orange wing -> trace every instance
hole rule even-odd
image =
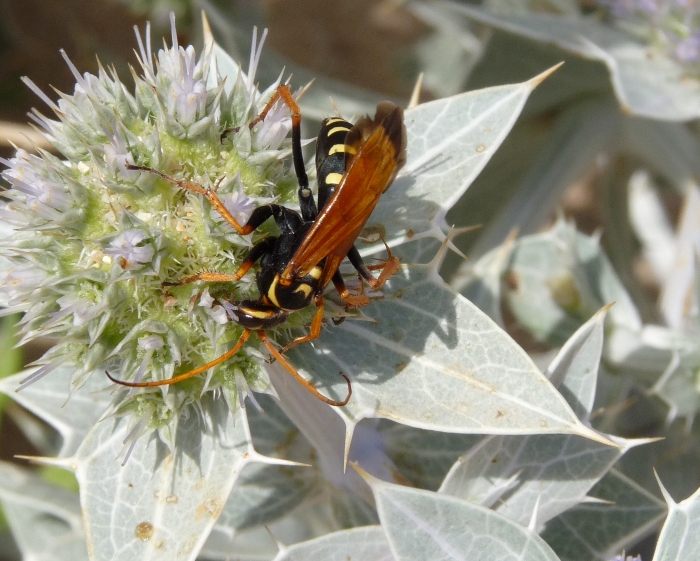
[[[318,283],[321,288],[327,285],[359,235],[381,196],[391,184],[406,158],[406,131],[403,119],[403,110],[390,102],[382,102],[377,107],[375,118],[364,117],[355,124],[346,139],[346,145],[354,149],[355,155],[351,156],[344,175],[334,194],[327,202],[282,274],[282,280],[298,278],[308,274],[321,260],[326,259],[322,276]]]

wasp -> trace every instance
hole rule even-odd
[[[347,257],[362,281],[377,290],[398,270],[399,260],[388,250],[388,259],[380,265],[366,266],[354,244],[380,197],[388,188],[405,162],[407,138],[402,109],[389,102],[378,103],[374,119],[368,115],[359,119],[354,125],[339,117],[325,119],[317,139],[316,160],[318,191],[318,208],[309,185],[301,147],[301,112],[287,85],[280,85],[261,113],[249,124],[251,128],[263,120],[275,103],[281,101],[289,107],[292,120],[292,158],[299,186],[298,193],[300,212],[277,204],[266,204],[255,209],[246,223],[242,226],[225,207],[215,190],[172,177],[150,167],[130,165],[130,169],[153,173],[185,190],[203,195],[218,213],[241,235],[250,234],[271,217],[281,232],[279,236],[268,236],[252,247],[235,273],[201,272],[163,285],[176,286],[200,281],[213,282],[234,282],[239,280],[259,261],[256,279],[260,297],[256,300],[219,301],[231,319],[245,329],[238,341],[228,352],[201,366],[167,380],[143,382],[128,382],[115,379],[107,373],[112,382],[131,387],[152,387],[173,384],[205,372],[235,355],[253,333],[284,368],[313,395],[332,406],[344,406],[353,393],[350,380],[341,373],[349,388],[345,400],[336,401],[322,395],[312,383],[304,379],[283,356],[291,347],[319,338],[324,314],[324,292],[331,281],[347,307],[358,307],[370,303],[363,291],[356,295],[348,290],[339,271],[340,264]],[[308,334],[295,338],[279,351],[269,339],[265,331],[283,323],[291,313],[313,305],[317,306]],[[379,270],[379,277],[374,277],[373,270]]]

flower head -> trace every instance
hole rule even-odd
[[[700,4],[694,0],[598,0],[599,5],[606,7],[617,24],[648,42],[650,47],[663,52],[685,66],[691,72],[697,74],[700,69]]]
[[[73,387],[78,387],[94,372],[102,377],[104,370],[123,380],[165,379],[205,363],[227,351],[242,333],[219,302],[232,296],[216,285],[204,290],[193,285],[163,287],[163,283],[205,270],[234,272],[255,239],[235,233],[204,199],[152,174],[129,168],[135,165],[151,167],[176,178],[216,187],[223,203],[243,223],[257,205],[274,200],[293,202],[297,179],[283,160],[288,151],[289,115],[285,108],[274,108],[255,130],[248,127],[275,90],[279,81],[260,94],[253,84],[262,46],[254,44],[248,76],[241,71],[224,81],[215,70],[211,45],[198,58],[193,47],[179,46],[172,21],[172,45],[153,54],[148,30],[144,39],[137,34],[140,75],[134,72],[134,90],[122,83],[114,70],[100,69],[97,75],[81,74],[64,55],[77,82],[73,93],[53,102],[29,80],[24,80],[55,113],[54,120],[35,110],[33,117],[60,154],[18,152],[14,158],[1,161],[6,167],[3,175],[11,187],[0,207],[0,216],[16,230],[0,247],[0,254],[12,263],[1,279],[9,311],[24,311],[23,342],[40,336],[54,338],[58,343],[39,361],[43,366],[24,382],[30,384],[64,363],[74,363]],[[132,430],[127,445],[149,429],[156,429],[170,445],[181,408],[197,401],[206,390],[222,393],[232,408],[252,389],[266,389],[268,381],[253,345],[247,346],[227,362],[208,372],[207,377],[168,387],[122,392],[116,414],[130,414]],[[250,282],[243,280],[240,291],[248,291]]]

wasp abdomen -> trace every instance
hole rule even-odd
[[[232,302],[221,301],[230,319],[247,329],[253,330],[268,329],[281,324],[288,318],[288,312],[276,306],[264,303],[257,300],[242,300],[244,301]]]
[[[324,120],[317,139],[316,154],[317,179],[318,183],[318,200],[319,210],[323,208],[341,180],[346,168],[346,158],[353,155],[353,149],[345,144],[346,137],[353,125],[342,118],[336,117]]]

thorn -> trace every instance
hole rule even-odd
[[[313,84],[315,80],[315,78],[314,78],[304,86],[294,100],[298,102],[303,96],[311,87]]]
[[[345,474],[347,470],[348,459],[353,437],[354,433],[355,425],[349,425],[346,421],[345,441],[344,446],[343,469],[343,473]]]
[[[540,491],[537,496],[530,520],[528,525],[528,529],[533,533],[537,533],[537,516],[539,508],[541,498],[542,486],[542,482],[540,482]]]
[[[428,265],[432,271],[433,271],[437,274],[444,260],[450,241],[450,234],[449,232],[442,242],[440,247],[433,258]]]
[[[410,99],[408,104],[407,109],[412,109],[418,106],[424,77],[424,73],[420,72],[417,79]]]
[[[674,500],[668,492],[662,483],[658,474],[655,467],[653,467],[654,474],[656,478],[661,491],[664,498],[669,508],[669,510],[676,506],[676,502]]]
[[[201,12],[203,32],[204,42],[205,46],[209,46],[209,45],[214,43],[214,38],[206,12],[203,9]]]
[[[536,76],[526,82],[529,85],[534,89],[564,64],[564,62],[562,61]]]
[[[329,96],[330,101],[334,109],[335,113],[336,116],[339,117],[341,116],[341,113],[335,102],[332,97]]]
[[[77,469],[74,458],[67,458],[47,457],[23,455],[15,455],[14,458],[26,460],[34,464],[52,466],[75,472]]]
[[[288,550],[287,546],[276,537],[267,525],[264,526],[270,536],[277,546],[279,551],[278,558],[279,554],[283,554]]]

